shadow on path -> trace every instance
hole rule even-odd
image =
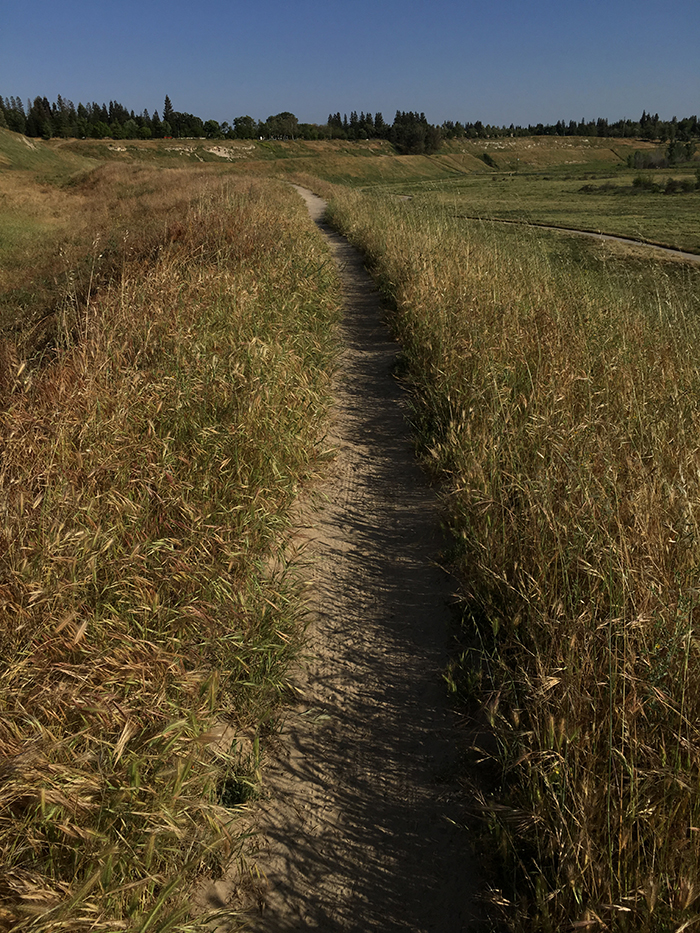
[[[344,349],[338,380],[332,442],[339,449],[330,474],[300,530],[313,573],[309,660],[297,679],[299,702],[288,715],[279,754],[266,768],[266,794],[257,811],[258,845],[257,862],[266,877],[259,893],[260,907],[247,913],[248,929],[260,933],[318,930],[324,933],[391,933],[405,931],[452,933],[482,929],[474,903],[478,880],[464,819],[465,799],[455,777],[462,736],[440,675],[447,661],[451,594],[449,578],[435,563],[443,544],[438,525],[435,498],[415,460],[404,413],[405,399],[390,371],[398,351],[383,322],[379,298],[356,250],[321,223],[324,202],[299,188],[331,244],[342,275],[345,302]]]

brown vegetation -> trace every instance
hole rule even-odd
[[[0,784],[0,927],[22,930],[164,929],[190,910],[181,893],[198,871],[237,851],[235,809],[255,790],[257,758],[298,642],[300,609],[292,579],[266,572],[264,558],[282,545],[286,513],[298,487],[315,470],[334,350],[335,282],[322,244],[292,192],[241,180],[228,185],[188,175],[106,167],[83,181],[73,196],[82,225],[64,255],[85,258],[83,270],[56,286],[50,338],[38,360],[34,337],[2,342],[0,501],[4,523],[0,540]],[[114,221],[108,242],[101,239],[107,216]],[[92,253],[82,250],[94,235]],[[219,742],[225,724],[229,742]]]
[[[465,645],[446,676],[456,695],[480,700],[497,739],[498,794],[482,808],[504,871],[498,899],[514,929],[681,930],[698,920],[700,694],[697,592],[700,404],[697,270],[621,259],[544,234],[461,221],[437,208],[339,192],[333,207],[333,220],[363,247],[391,303],[415,397],[415,421],[426,461],[446,483],[445,501],[454,538],[454,557],[463,581]]]

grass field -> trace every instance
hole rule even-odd
[[[462,594],[464,633],[445,681],[460,702],[483,707],[496,744],[485,752],[495,793],[480,808],[498,889],[493,898],[512,930],[681,931],[700,919],[698,593],[700,271],[685,264],[538,228],[492,223],[498,218],[601,230],[700,250],[695,224],[699,194],[634,193],[626,156],[644,143],[606,140],[486,140],[450,143],[437,157],[398,157],[384,144],[226,143],[234,156],[213,152],[219,141],[31,143],[0,129],[0,415],[2,419],[0,577],[0,782],[0,925],[19,931],[188,929],[188,895],[198,871],[214,869],[237,850],[236,810],[257,787],[262,753],[298,642],[301,604],[292,578],[270,576],[271,560],[283,546],[289,503],[320,466],[339,298],[329,256],[284,178],[300,180],[333,200],[330,217],[364,250],[393,312],[422,455],[441,482]],[[219,743],[226,722],[232,725],[236,743]],[[693,166],[652,176],[693,176]]]
[[[495,173],[489,178],[474,176],[396,186],[393,193],[411,196],[420,210],[422,204],[439,204],[457,216],[538,223],[624,236],[700,253],[700,235],[697,218],[700,207],[700,191],[669,195],[648,191],[633,185],[634,181],[641,173],[664,184],[668,178],[695,180],[694,167],[643,173],[608,166],[593,173],[585,170],[575,174],[570,171],[508,174]]]
[[[57,253],[66,262],[41,322],[44,336],[18,312],[0,342],[0,418],[2,422],[0,572],[0,927],[14,931],[186,929],[197,924],[190,911],[195,880],[236,856],[242,840],[236,817],[260,785],[259,768],[303,629],[303,605],[294,576],[281,561],[290,504],[324,459],[324,419],[336,347],[337,283],[325,247],[294,192],[277,182],[204,177],[193,171],[106,166],[65,192],[66,210],[48,236],[49,254],[32,265],[27,238],[13,236],[10,252],[31,286],[33,273],[44,278]]]
[[[605,246],[544,231],[466,220],[427,195],[406,204],[387,194],[336,191],[330,219],[364,250],[391,307],[395,329],[404,349],[404,376],[414,395],[414,424],[426,464],[444,484],[444,504],[454,543],[452,557],[463,585],[464,643],[445,679],[458,698],[483,705],[497,745],[480,756],[491,761],[496,796],[484,799],[482,812],[502,884],[495,897],[510,928],[520,931],[578,929],[661,931],[686,929],[698,920],[699,877],[700,673],[697,630],[700,385],[698,378],[700,272],[692,267],[613,253]]]

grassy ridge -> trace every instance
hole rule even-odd
[[[700,670],[697,573],[700,545],[698,530],[700,401],[698,270],[613,257],[602,248],[542,233],[464,221],[434,203],[402,204],[394,199],[343,192],[332,202],[331,220],[363,248],[391,303],[415,398],[415,422],[426,460],[447,485],[446,501],[463,588],[466,645],[447,676],[455,693],[481,699],[496,736],[500,794],[483,808],[505,872],[499,898],[513,930],[559,930],[568,928],[649,931],[685,929],[698,919],[700,837]]]
[[[0,172],[15,170],[38,173],[43,179],[61,180],[79,171],[84,171],[95,167],[97,163],[84,152],[59,151],[41,140],[29,138],[21,134],[0,128]]]
[[[473,175],[491,177],[496,172],[510,174],[523,171],[535,173],[565,170],[578,175],[588,172],[615,172],[626,164],[627,154],[657,148],[640,140],[566,137],[535,137],[491,140],[446,140],[438,153],[430,156],[401,156],[385,141],[228,140],[183,139],[142,141],[86,140],[52,140],[48,147],[55,154],[115,163],[141,163],[176,166],[184,163],[213,171],[223,170],[248,174],[273,174],[285,176],[293,172],[310,174],[327,181],[351,186],[402,185],[468,179]],[[487,154],[493,166],[483,161]],[[0,155],[3,139],[0,135]]]
[[[284,540],[287,510],[299,487],[317,468],[335,344],[337,286],[327,252],[297,197],[282,184],[241,181],[203,185],[179,175],[179,221],[170,218],[149,250],[122,251],[121,265],[81,299],[68,287],[42,365],[21,357],[22,346],[6,338],[0,349],[2,448],[0,491],[3,525],[0,547],[0,778],[0,927],[22,930],[164,929],[172,922],[186,926],[190,900],[182,894],[197,873],[237,851],[235,809],[254,788],[260,745],[285,685],[285,671],[298,643],[300,606],[293,579],[266,569]],[[110,191],[124,194],[133,180],[127,173],[109,178]]]

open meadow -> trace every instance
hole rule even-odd
[[[435,156],[396,156],[386,143],[213,143],[209,141],[32,141],[0,129],[0,504],[3,520],[0,542],[0,926],[14,931],[187,929],[193,880],[239,851],[235,814],[257,792],[260,762],[301,636],[303,605],[294,574],[271,574],[295,495],[322,467],[340,301],[335,269],[288,178],[330,199],[329,221],[363,250],[402,348],[397,374],[411,392],[413,426],[421,459],[440,485],[463,621],[445,686],[466,710],[482,709],[491,739],[464,756],[464,793],[475,796],[492,883],[492,908],[512,931],[602,930],[653,933],[691,929],[700,919],[700,526],[700,267],[610,242],[596,242],[527,224],[601,231],[700,252],[698,189],[665,194],[667,179],[694,180],[698,162],[663,170],[630,170],[627,157],[652,145],[632,140],[452,140]],[[229,753],[218,742],[227,723],[239,738]]]

